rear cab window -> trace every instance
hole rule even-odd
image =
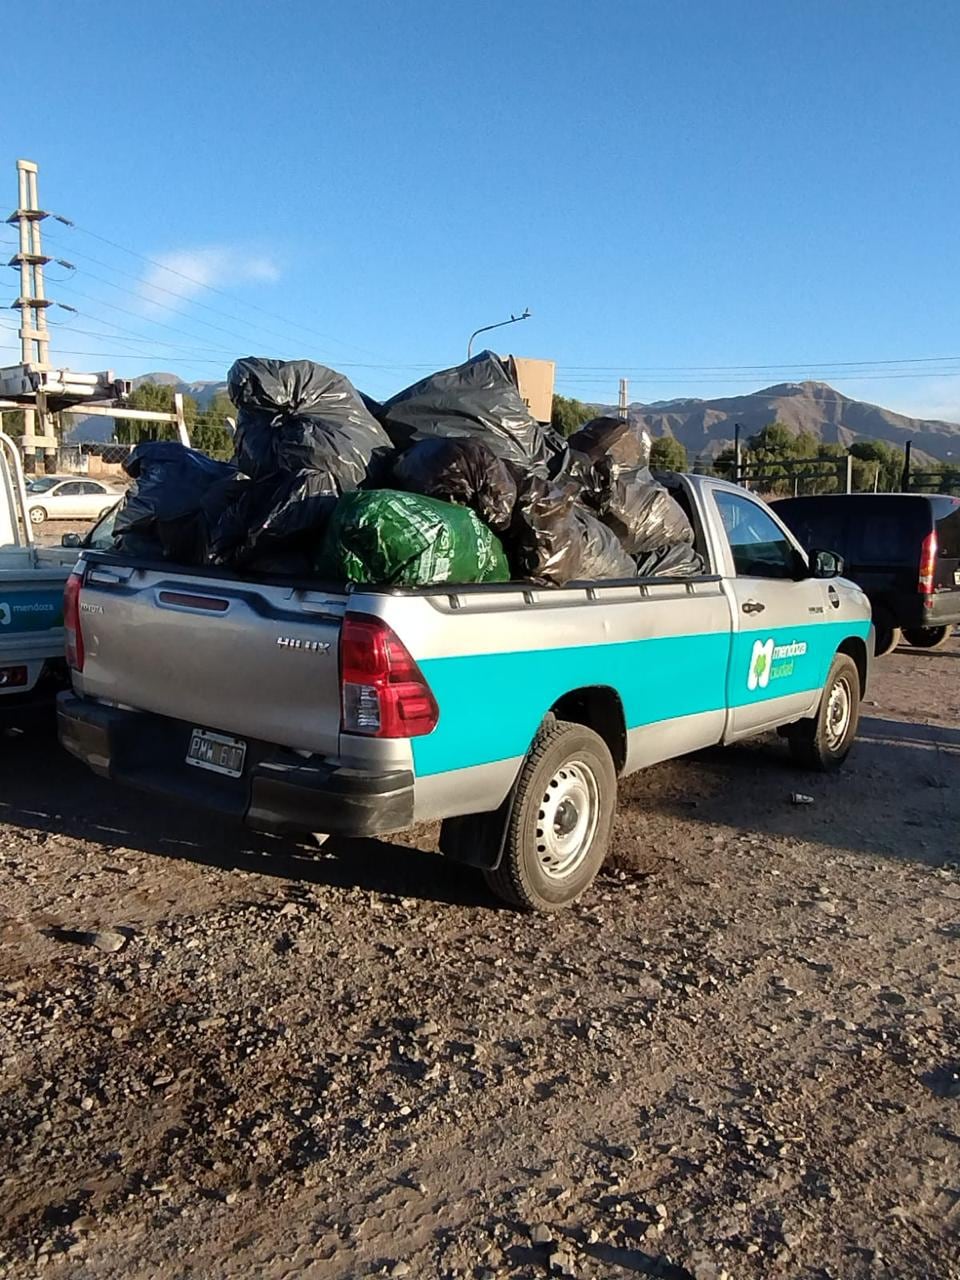
[[[941,559],[960,561],[960,500],[947,497],[938,497],[932,502],[938,542],[938,554]]]
[[[730,548],[735,571],[738,577],[754,577],[788,579],[795,576],[798,560],[798,552],[784,531],[771,514],[749,497],[717,488],[713,496]]]

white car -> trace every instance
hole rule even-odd
[[[27,481],[27,507],[31,522],[38,526],[48,519],[98,519],[113,507],[122,495],[101,482],[77,477],[49,476],[38,476]]]

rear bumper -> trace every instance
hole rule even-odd
[[[936,592],[929,596],[923,597],[918,625],[922,627],[936,627],[960,623],[960,589],[955,590]]]
[[[925,596],[917,591],[873,594],[869,596],[875,618],[880,619],[891,626],[903,628],[935,627],[960,623],[960,586],[955,590],[941,590]]]
[[[102,777],[148,792],[179,800],[265,831],[310,831],[349,836],[370,836],[403,829],[413,823],[413,775],[410,771],[376,773],[354,770],[316,758],[304,758],[277,745],[248,740],[244,772],[240,778],[231,778],[184,763],[192,725],[163,717],[105,706],[66,692],[57,702],[58,733],[62,746]]]
[[[30,689],[0,692],[0,729],[13,726],[20,727],[46,720],[52,730],[57,695],[69,685],[65,661],[55,659],[45,662],[39,677]]]

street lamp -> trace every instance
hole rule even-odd
[[[468,361],[472,355],[472,345],[475,338],[481,333],[497,328],[527,319],[531,314],[529,308],[525,308],[522,314],[518,315],[511,314],[510,319],[500,322],[480,327],[471,334],[468,342],[467,357]]]

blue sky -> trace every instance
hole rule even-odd
[[[494,338],[497,348],[558,361],[558,390],[587,399],[615,399],[619,373],[629,374],[632,400],[734,394],[786,379],[821,377],[851,394],[913,413],[960,419],[960,168],[960,10],[952,0],[791,0],[675,0],[459,4],[417,0],[123,3],[101,0],[93,6],[38,0],[31,7],[43,77],[27,79],[17,59],[6,59],[0,185],[13,208],[17,155],[40,163],[42,203],[76,221],[76,230],[47,221],[49,250],[77,268],[50,267],[49,293],[80,312],[55,311],[54,356],[75,368],[169,369],[189,378],[218,378],[239,353],[308,356],[342,368],[372,394],[387,394],[433,368],[461,359],[470,330],[529,306],[532,318]],[[0,321],[0,359],[14,360],[12,313]]]

